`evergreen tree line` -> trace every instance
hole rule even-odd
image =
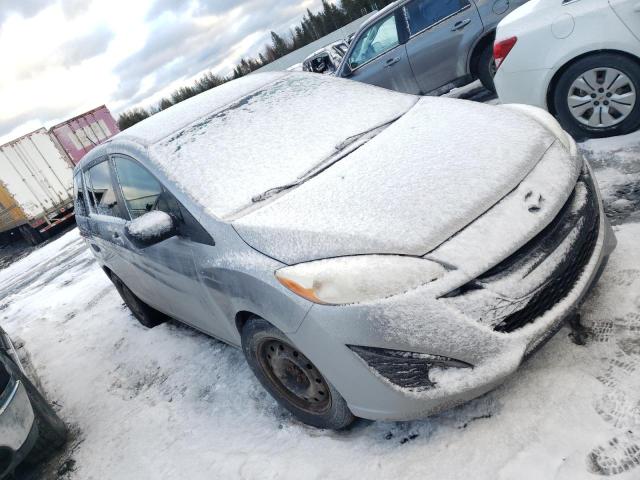
[[[221,76],[208,72],[198,79],[192,85],[180,87],[168,96],[164,98],[154,107],[148,109],[136,108],[126,111],[119,116],[118,123],[121,131],[137,123],[154,114],[191,97],[229,81],[246,75],[290,53],[315,41],[373,11],[383,8],[394,0],[342,0],[337,4],[326,0],[322,0],[322,9],[315,13],[308,9],[300,24],[283,35],[271,31],[271,42],[265,46],[256,58],[243,58],[234,68],[231,74],[227,76]]]

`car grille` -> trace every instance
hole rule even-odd
[[[406,389],[417,390],[434,388],[437,384],[429,378],[429,371],[434,368],[474,368],[470,364],[447,357],[427,354],[361,346],[348,345],[349,348],[365,361],[367,365],[392,383]]]
[[[583,175],[579,180],[575,190],[565,206],[551,224],[515,255],[519,259],[541,245],[558,245],[566,238],[567,230],[579,229],[571,250],[557,266],[550,275],[550,280],[534,294],[516,311],[501,319],[494,328],[498,332],[509,333],[533,322],[567,296],[584,270],[595,248],[599,231],[599,211],[594,184],[588,175]],[[582,192],[586,193],[586,199],[577,212],[572,212],[571,208],[576,196]],[[505,265],[500,265],[484,276],[492,276],[499,275],[505,271]],[[567,229],[567,225],[572,228]]]

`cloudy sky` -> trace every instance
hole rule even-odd
[[[320,0],[0,0],[0,57],[3,63],[0,83],[0,143],[43,126],[48,126],[104,103],[116,114],[134,105],[150,105],[170,90],[187,83],[207,70],[227,74],[242,56],[256,55],[268,38],[270,29],[282,32],[298,21],[308,7],[314,11],[320,6]]]

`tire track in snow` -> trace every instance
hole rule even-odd
[[[609,345],[608,351],[614,351],[611,357],[603,359],[604,371],[597,378],[605,388],[605,394],[595,402],[595,409],[602,419],[620,432],[606,442],[594,447],[587,457],[587,462],[591,472],[605,476],[617,475],[640,467],[640,314],[631,310],[622,317],[604,321],[591,328],[592,341]],[[615,280],[614,285],[627,288],[640,280],[640,270],[623,270]],[[632,305],[640,305],[640,295],[633,299]]]

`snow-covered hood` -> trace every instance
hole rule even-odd
[[[363,146],[322,173],[233,222],[234,228],[248,244],[267,255],[289,264],[331,257],[374,253],[386,254],[424,255],[437,247],[484,213],[518,185],[540,160],[556,139],[551,132],[526,114],[510,109],[454,99],[424,97],[405,115]]]

